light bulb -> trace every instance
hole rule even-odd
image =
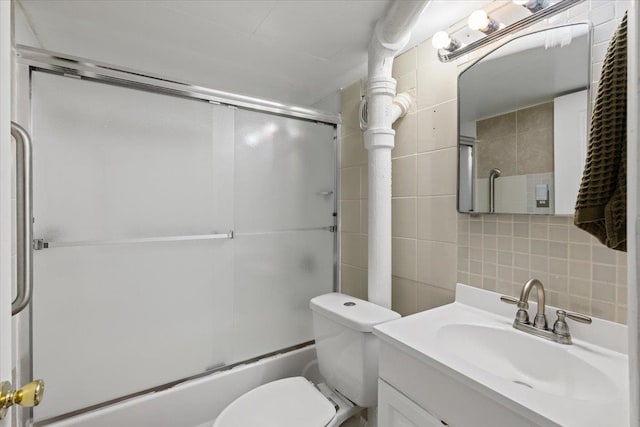
[[[490,22],[490,20],[487,14],[484,10],[476,10],[469,16],[468,21],[468,26],[473,30],[477,31],[481,31],[487,28]]]
[[[486,34],[491,33],[501,28],[500,24],[488,16],[484,10],[480,9],[480,10],[475,11],[469,16],[468,20],[468,24],[469,28],[476,31],[480,31]]]
[[[447,32],[443,31],[439,31],[433,35],[432,40],[432,46],[437,49],[442,49],[451,52],[457,49],[461,46],[461,43],[457,40],[449,36]]]
[[[451,44],[451,39],[447,32],[443,31],[438,31],[433,35],[432,42],[432,46],[437,49],[443,49],[447,47]]]

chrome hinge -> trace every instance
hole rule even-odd
[[[34,239],[33,242],[33,250],[38,250],[47,249],[49,245],[44,239]]]

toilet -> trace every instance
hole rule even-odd
[[[313,318],[313,323],[319,369],[326,382],[315,385],[302,376],[282,379],[262,385],[242,395],[224,409],[214,423],[212,427],[336,427],[363,409],[377,405],[378,353],[378,342],[372,331],[375,325],[400,318],[398,313],[366,301],[338,293],[330,293],[313,298],[310,302]]]

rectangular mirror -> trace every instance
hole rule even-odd
[[[589,113],[590,49],[590,26],[587,22],[550,28],[516,37],[487,54],[461,73],[458,80],[458,210],[462,213],[492,213],[573,215],[586,155]]]

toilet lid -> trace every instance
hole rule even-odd
[[[324,427],[334,418],[336,411],[334,405],[307,380],[303,377],[293,377],[271,382],[256,388],[239,397],[223,410],[216,420],[214,427]]]

